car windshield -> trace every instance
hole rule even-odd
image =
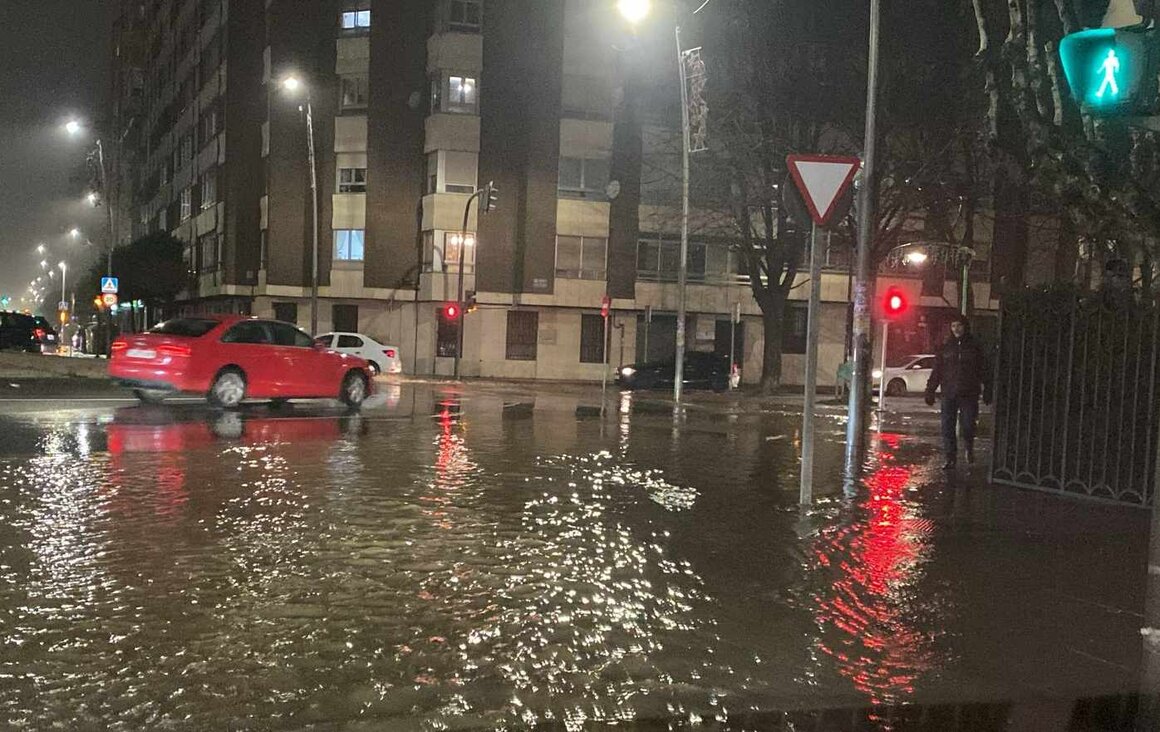
[[[149,332],[154,334],[196,338],[205,335],[220,323],[216,320],[192,318],[183,318],[166,321],[153,327]]]
[[[47,319],[42,316],[38,316],[34,318],[36,327],[41,328],[47,330],[52,330],[54,329]]]

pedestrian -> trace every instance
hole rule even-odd
[[[925,390],[925,400],[928,405],[934,406],[937,392],[941,391],[941,428],[945,461],[944,469],[953,469],[957,463],[958,428],[961,433],[967,462],[974,463],[974,442],[980,395],[986,405],[991,403],[991,378],[988,361],[982,345],[969,331],[969,324],[964,316],[956,316],[950,324],[951,334],[938,353]]]

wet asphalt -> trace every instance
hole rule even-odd
[[[194,398],[148,408],[100,381],[5,381],[0,384],[0,727],[349,729],[584,728],[619,722],[786,728],[793,713],[855,715],[854,728],[951,729],[936,715],[890,723],[907,709],[986,710],[967,729],[1067,728],[1083,698],[1116,698],[1140,691],[1149,520],[1143,512],[991,486],[986,482],[987,440],[980,445],[980,465],[939,471],[936,414],[910,399],[875,425],[863,482],[849,487],[840,480],[845,413],[836,403],[821,409],[814,506],[798,506],[800,411],[794,400],[696,394],[678,418],[663,394],[607,395],[592,387],[381,380],[375,401],[357,415],[326,401],[218,412]]]

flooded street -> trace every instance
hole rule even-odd
[[[625,396],[602,418],[591,393],[536,386],[388,384],[378,406],[351,417],[328,405],[252,406],[225,414],[191,403],[146,408],[84,400],[3,411],[0,427],[0,727],[437,729],[554,726],[572,729],[614,720],[710,721],[783,711],[931,705],[997,704],[1009,722],[1033,699],[1035,719],[1068,721],[1076,698],[1139,692],[1148,534],[1147,513],[988,486],[984,465],[941,473],[933,420],[902,418],[875,434],[865,485],[844,492],[839,475],[844,424],[836,413],[819,420],[818,503],[806,512],[797,507],[798,414],[733,408],[726,400],[691,409],[677,425],[664,402]]]

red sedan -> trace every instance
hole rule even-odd
[[[141,401],[155,403],[176,392],[205,394],[212,405],[233,409],[245,399],[262,399],[280,402],[294,398],[336,398],[351,407],[358,408],[371,391],[371,373],[366,360],[316,347],[310,335],[288,323],[237,316],[208,316],[169,320],[142,334],[124,336],[113,342],[109,373],[116,382],[131,388]]]

